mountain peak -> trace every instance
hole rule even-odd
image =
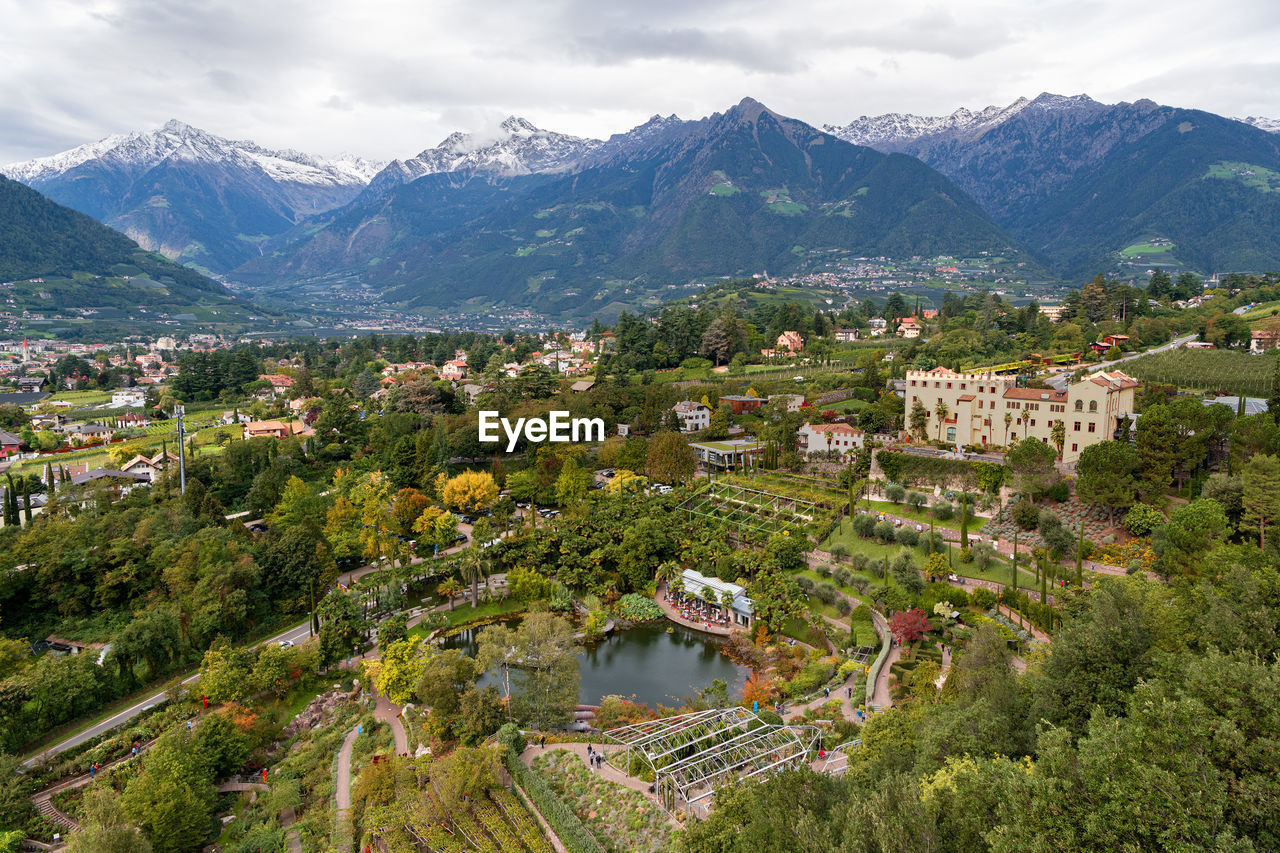
[[[726,114],[733,114],[745,120],[753,122],[757,120],[761,114],[767,113],[776,117],[778,116],[765,106],[765,105],[751,97],[744,97],[737,105],[729,110]]]
[[[509,135],[516,136],[516,135],[529,136],[543,132],[525,118],[512,115],[505,119],[500,126],[503,131]]]

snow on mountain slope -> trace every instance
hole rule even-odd
[[[1280,133],[1280,119],[1250,116],[1236,119],[1268,132],[1275,133]]]
[[[503,121],[498,130],[496,139],[478,134],[456,132],[451,134],[438,145],[406,160],[394,160],[370,182],[370,191],[378,192],[432,174],[467,170],[488,173],[505,177],[542,173],[569,171],[588,153],[601,144],[599,140],[580,138],[538,128],[523,118],[512,116]]]
[[[1005,107],[991,106],[976,112],[963,107],[946,116],[922,116],[900,113],[890,113],[877,116],[862,116],[843,126],[825,125],[823,129],[828,133],[855,144],[886,150],[895,150],[923,136],[947,133],[977,134],[1007,120],[1031,103],[1025,98],[1020,98]]]
[[[363,186],[381,169],[383,164],[348,155],[329,159],[290,150],[276,151],[263,148],[252,142],[229,140],[172,119],[156,131],[115,135],[53,155],[0,167],[0,173],[27,184],[41,184],[92,161],[129,172],[142,172],[170,160],[259,167],[273,181],[318,186]]]

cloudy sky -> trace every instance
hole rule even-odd
[[[934,114],[998,104],[1045,91],[1092,96],[1105,101],[1148,99],[1232,115],[1280,116],[1280,4],[1272,0],[949,0],[878,2],[857,0],[258,0],[0,0],[0,163],[48,154],[113,133],[151,129],[174,117],[223,136],[326,154],[346,151],[380,159],[410,156],[456,130],[482,131],[510,113],[523,115],[541,127],[592,137],[625,130],[658,113],[694,118],[723,109],[750,94],[777,111],[820,125],[891,111]]]

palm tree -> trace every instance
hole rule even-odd
[[[1065,442],[1066,435],[1065,424],[1062,419],[1055,420],[1051,428],[1051,439],[1056,447],[1058,454],[1058,458],[1062,459]]]
[[[938,421],[938,440],[941,441],[942,431],[942,425],[949,414],[949,406],[943,401],[939,400],[935,409],[935,416]]]
[[[1008,433],[1014,417],[1010,411],[1006,411],[1004,415],[1004,446],[1008,447]]]
[[[455,579],[450,577],[438,585],[437,590],[438,594],[447,595],[451,612],[454,608],[454,596],[462,591],[462,585]]]
[[[471,608],[477,607],[479,581],[486,576],[486,564],[485,553],[474,538],[471,547],[466,549],[459,565],[459,569],[464,581],[471,585]]]
[[[669,560],[659,564],[656,570],[656,579],[661,583],[666,583],[670,588],[674,588],[674,582],[682,575],[682,570],[678,562]]]
[[[726,590],[721,592],[720,597],[720,604],[722,609],[727,616],[731,611],[735,595],[731,592]]]

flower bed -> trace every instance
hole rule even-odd
[[[610,851],[657,850],[671,849],[671,827],[662,811],[651,801],[638,792],[610,782],[586,768],[581,758],[565,750],[553,750],[534,759],[533,766],[578,816],[595,837]]]
[[[1092,558],[1096,561],[1127,568],[1135,562],[1141,571],[1148,571],[1152,569],[1156,560],[1156,555],[1152,549],[1149,537],[1139,539],[1131,539],[1126,542],[1106,545]]]

